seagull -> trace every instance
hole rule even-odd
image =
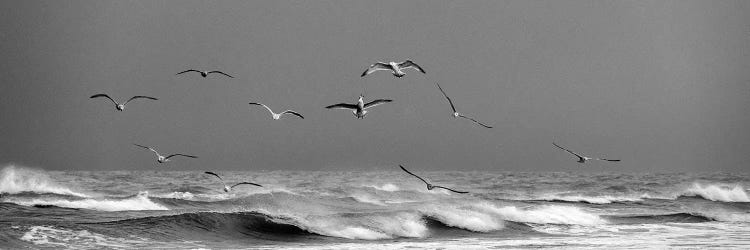
[[[256,105],[265,107],[272,115],[272,118],[275,120],[279,120],[282,115],[286,114],[290,114],[295,115],[303,119],[305,118],[302,115],[295,111],[291,110],[286,110],[280,113],[275,113],[266,105],[261,103],[257,103],[251,102],[250,105]]]
[[[157,157],[157,161],[160,163],[164,163],[171,160],[168,159],[175,156],[181,156],[193,158],[197,158],[199,157],[190,155],[182,154],[173,154],[166,156],[167,157],[161,155],[154,149],[153,148],[137,144],[133,144],[135,145],[149,150],[155,153]]]
[[[226,184],[223,180],[218,174],[212,172],[208,172],[208,171],[204,173],[207,174],[215,176],[221,181],[224,186],[224,189],[222,189],[226,192],[230,192],[232,188],[236,187],[236,186],[245,184],[259,186],[257,187],[262,187],[261,185],[249,182],[241,182],[231,186],[226,185]]]
[[[346,109],[351,110],[358,119],[363,119],[368,112],[366,109],[386,103],[391,102],[393,100],[385,99],[378,99],[365,104],[363,100],[364,96],[359,94],[359,96],[357,104],[339,103],[340,104],[331,105],[324,108],[331,109]]]
[[[125,107],[126,104],[135,99],[145,99],[158,100],[157,98],[145,96],[134,96],[129,99],[121,104],[116,102],[112,98],[105,94],[96,94],[89,97],[92,98],[104,97],[110,100],[114,103],[117,110],[119,111],[123,111]]]
[[[405,62],[397,63],[392,61],[388,63],[380,62],[375,63],[370,66],[362,73],[361,77],[363,77],[377,71],[383,70],[387,70],[392,71],[392,74],[396,77],[402,77],[406,74],[401,70],[409,68],[413,68],[418,71],[426,74],[425,70],[410,60],[403,61]]]
[[[191,69],[175,74],[177,75],[189,72],[197,72],[201,74],[201,76],[205,78],[206,77],[210,74],[215,73],[221,74],[231,78],[235,78],[234,77],[225,73],[221,71],[216,70],[212,71],[202,71]]]
[[[584,156],[562,147],[554,142],[552,144],[557,147],[568,152],[569,153],[574,155],[579,158],[577,162],[582,163],[584,163],[589,160],[597,160],[604,161],[617,162],[621,161],[619,159],[615,160],[611,159],[595,158],[588,157]]]
[[[436,81],[436,84],[439,89],[446,99],[448,100],[451,107],[453,111],[453,117],[457,118],[458,117],[464,118],[472,121],[477,124],[486,128],[492,128],[492,126],[489,126],[482,123],[473,118],[464,115],[458,112],[455,107],[452,101],[447,95],[438,83]]]
[[[399,165],[400,168],[407,173],[419,179],[424,182],[427,186],[427,190],[431,190],[435,188],[440,188],[457,193],[461,193],[462,194],[467,193],[469,192],[463,191],[459,191],[444,187],[430,184],[427,181],[420,177],[412,173],[403,167],[404,166]]]

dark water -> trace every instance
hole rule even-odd
[[[138,172],[52,172],[9,166],[0,170],[0,242],[3,248],[207,248],[215,249],[236,248],[394,249],[409,248],[483,249],[502,248],[708,248],[750,248],[750,200],[746,187],[750,187],[750,176],[726,174],[600,174],[471,172],[430,172],[415,170],[431,181],[472,192],[464,195],[425,189],[422,183],[398,170],[378,172],[320,172],[298,171],[248,172],[220,172],[230,184],[241,181],[259,182],[265,187],[239,186],[230,193],[224,193],[217,179],[199,172],[142,171]]]

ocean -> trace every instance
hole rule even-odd
[[[42,248],[65,249],[171,249],[504,249],[527,248],[578,249],[750,248],[750,176],[719,173],[676,173],[650,174],[542,172],[526,173],[479,171],[431,172],[414,166],[409,169],[436,184],[471,192],[467,194],[457,194],[438,189],[428,191],[423,183],[395,167],[378,171],[217,171],[230,184],[243,181],[259,183],[265,187],[242,185],[225,194],[218,179],[199,171],[48,171],[17,166],[5,166],[0,172],[0,249],[33,249]]]

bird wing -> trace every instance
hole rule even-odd
[[[446,187],[433,185],[434,188],[440,188],[450,191],[457,193],[464,194],[469,192],[466,191],[459,191],[449,188]]]
[[[248,104],[252,105],[256,105],[265,107],[271,114],[275,114],[267,105],[260,103],[256,103],[252,102]]]
[[[203,172],[206,174],[212,175],[217,177],[222,183],[224,183],[223,179],[217,174],[209,171]]]
[[[97,94],[93,95],[89,98],[93,98],[104,97],[110,100],[116,105],[118,105],[118,103],[112,99],[112,98],[105,94]]]
[[[207,74],[218,73],[226,76],[231,78],[235,78],[234,77],[225,73],[221,71],[215,70],[216,71],[211,71],[207,72]]]
[[[572,154],[580,158],[584,158],[584,157],[574,152],[559,145],[553,142],[553,145]]]
[[[362,74],[361,77],[363,77],[372,73],[376,71],[383,70],[393,70],[392,66],[389,64],[388,64],[381,62],[377,62],[368,67]]]
[[[415,63],[410,60],[407,60],[397,65],[403,69],[409,68],[413,68],[423,73],[424,74],[426,74],[425,70],[421,67]]]
[[[137,144],[133,144],[139,147],[141,147],[149,150],[153,152],[157,155],[159,155],[159,153],[154,149],[150,147],[145,146]]]
[[[445,92],[437,82],[435,82],[437,86],[446,99],[448,100],[451,107],[454,113],[457,112],[455,107],[452,101],[447,95]]]
[[[245,184],[250,185],[254,185],[260,187],[261,187],[263,186],[255,183],[247,182],[242,182],[235,184],[232,186],[230,187],[233,188],[236,186]]]
[[[424,182],[424,183],[429,185],[429,183],[427,181],[420,177],[412,173],[404,168],[403,166],[399,165],[399,166],[402,170],[415,177],[419,179]]]
[[[303,119],[305,118],[299,113],[295,111],[291,110],[287,110],[281,113],[282,114],[290,114],[295,115]]]
[[[607,159],[599,158],[595,158],[595,160],[607,161],[614,162],[618,162],[622,160],[616,159]]]
[[[493,127],[482,123],[475,119],[464,115],[462,114],[457,115],[462,118],[464,118],[472,121],[477,124],[486,128],[493,128]]]
[[[180,72],[175,75],[177,75],[189,72],[196,72],[201,73],[201,71],[196,70],[192,69],[188,69],[190,70],[187,70]]]
[[[344,103],[338,103],[340,104],[336,104],[325,107],[325,108],[330,109],[346,109],[355,110],[357,109],[357,105]]]
[[[385,103],[392,102],[392,100],[384,99],[376,99],[378,100],[374,100],[368,103],[364,104],[364,109],[380,105]]]
[[[193,158],[199,158],[196,156],[189,155],[183,154],[172,154],[164,158],[167,159],[168,159],[175,156],[181,156]]]
[[[145,96],[134,96],[132,97],[122,104],[124,105],[135,99],[143,99],[158,100],[157,98]]]

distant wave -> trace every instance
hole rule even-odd
[[[624,216],[620,215],[616,216],[606,216],[611,222],[619,224],[637,224],[660,223],[699,223],[704,222],[715,221],[715,219],[702,215],[695,214],[689,213],[675,213],[671,214],[649,215],[630,215]]]
[[[4,198],[1,202],[6,202],[13,203],[24,206],[34,206],[38,207],[51,206],[69,208],[88,209],[102,211],[125,211],[148,210],[170,210],[166,207],[149,200],[147,192],[142,192],[135,196],[126,198],[79,198],[71,199],[56,197],[39,197],[35,198],[13,197]]]
[[[0,172],[0,193],[15,194],[26,192],[43,193],[50,193],[75,196],[80,197],[89,197],[88,195],[77,192],[75,192],[68,188],[58,184],[51,179],[44,171],[10,165],[3,168]]]
[[[693,183],[693,185],[680,195],[685,196],[699,196],[705,199],[713,201],[730,202],[750,202],[750,198],[743,187],[739,185],[733,185],[731,186],[723,184],[712,184],[702,185],[698,183]]]
[[[599,195],[601,196],[570,195],[549,195],[543,196],[537,199],[538,200],[558,202],[577,202],[593,204],[607,204],[619,202],[632,202],[643,201],[644,198],[649,198],[649,196],[645,194],[639,197],[625,196]]]

